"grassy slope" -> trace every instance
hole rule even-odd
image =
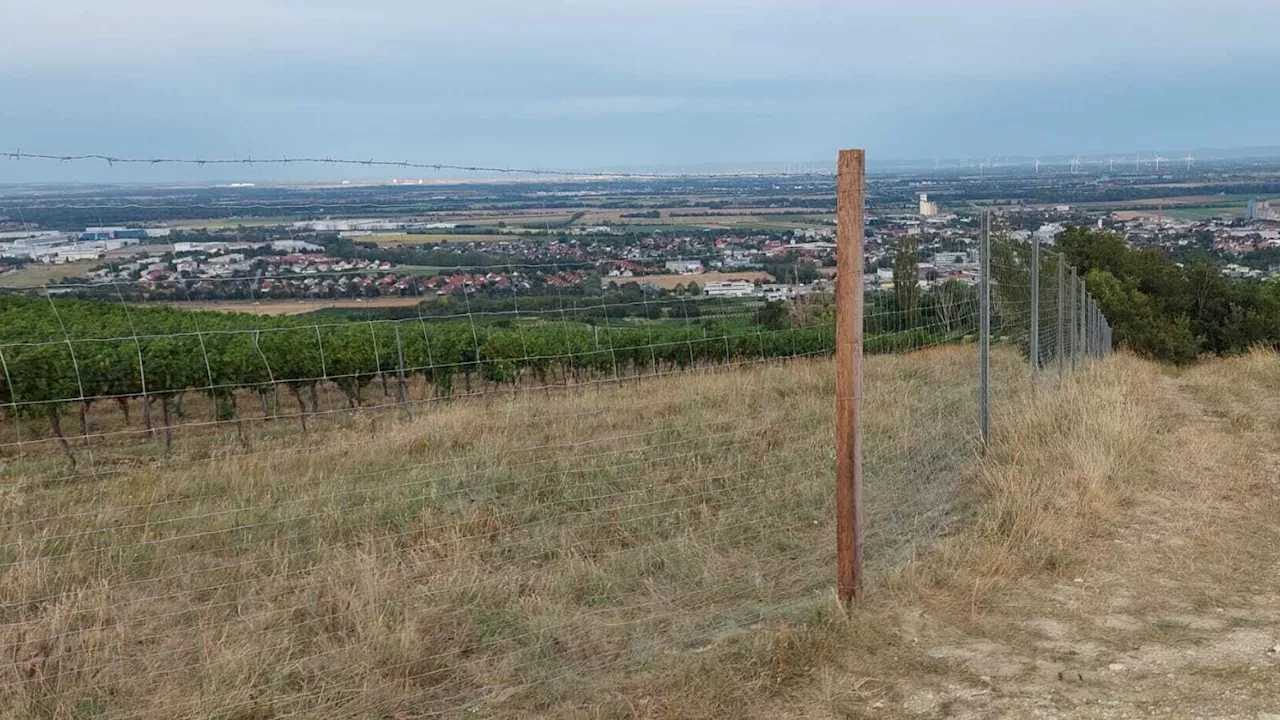
[[[622,384],[573,394],[533,394],[439,407],[407,424],[387,415],[362,415],[302,438],[258,441],[247,456],[234,447],[59,488],[23,477],[9,487],[4,512],[0,705],[11,716],[115,715],[255,717],[385,715],[459,711],[482,716],[687,717],[849,717],[946,713],[953,706],[1021,714],[1079,659],[1107,668],[1106,627],[1057,647],[1026,627],[1058,632],[1043,622],[1063,592],[1095,587],[1103,598],[1128,578],[1158,581],[1170,556],[1152,551],[1134,568],[1116,543],[1135,523],[1136,507],[1222,510],[1221,494],[1256,491],[1259,450],[1277,430],[1275,357],[1259,355],[1170,379],[1151,365],[1124,357],[1093,365],[1063,385],[1051,381],[1031,395],[1011,353],[997,352],[997,438],[979,468],[973,453],[972,347],[869,359],[866,376],[868,560],[874,573],[871,599],[848,615],[831,599],[831,371],[827,361],[801,362]],[[1209,514],[1164,532],[1193,540],[1179,573],[1195,562],[1223,564],[1222,517]],[[1183,498],[1186,443],[1218,454],[1195,466],[1194,496]],[[1211,436],[1183,406],[1192,401],[1224,408]],[[1169,599],[1171,587],[1140,584],[1125,591]],[[1260,559],[1250,551],[1224,564],[1235,573]]]
[[[0,666],[3,715],[145,711],[156,716],[400,713],[473,709],[485,715],[579,711],[632,699],[624,688],[710,663],[734,667],[759,635],[759,624],[824,616],[832,576],[832,371],[827,359],[605,384],[582,391],[531,392],[435,406],[406,423],[392,412],[339,416],[329,430],[261,436],[247,454],[233,441],[184,445],[167,461],[134,452],[135,469],[60,485],[20,476],[9,483],[3,512],[0,641],[15,659]],[[960,477],[973,464],[974,348],[968,345],[869,360],[867,370],[868,563],[879,569],[895,567],[955,513]],[[118,469],[129,448],[102,446],[95,463]],[[1018,358],[999,352],[997,369],[1017,376]]]

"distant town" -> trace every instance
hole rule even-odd
[[[63,293],[101,287],[126,288],[131,299],[238,300],[415,297],[425,299],[453,295],[590,294],[631,283],[656,291],[781,301],[830,289],[835,263],[835,223],[826,180],[812,179],[789,187],[765,178],[744,187],[714,188],[725,197],[698,207],[684,197],[711,189],[613,185],[603,187],[501,190],[514,196],[494,204],[495,190],[431,196],[444,209],[436,210],[417,196],[396,195],[407,205],[400,216],[262,219],[250,216],[177,222],[138,211],[142,221],[69,230],[57,226],[76,216],[50,197],[34,204],[21,221],[10,213],[0,216],[0,283],[13,287],[36,285]],[[898,179],[881,182],[867,217],[864,282],[869,290],[894,288],[894,259],[907,238],[917,250],[918,283],[924,290],[948,283],[975,284],[978,276],[978,210],[999,210],[1001,232],[1049,246],[1071,224],[1118,232],[1131,246],[1155,248],[1176,258],[1209,257],[1231,278],[1256,282],[1280,276],[1280,200],[1220,195],[1154,197],[1102,203],[983,199],[967,195],[972,179]],[[1064,199],[1079,197],[1081,180],[1068,176],[1053,181]],[[268,192],[260,187],[238,186],[234,193]],[[1122,193],[1141,195],[1129,182]],[[112,218],[127,215],[107,205]],[[386,192],[411,192],[401,184]],[[992,186],[1005,194],[1009,182]]]

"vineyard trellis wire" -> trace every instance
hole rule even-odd
[[[513,285],[508,304],[484,307],[466,290],[446,301],[425,295],[408,317],[277,318],[158,307],[129,286],[43,286],[0,296],[0,404],[6,412],[0,443],[11,492],[0,516],[0,650],[6,658],[0,705],[17,713],[60,714],[87,707],[104,717],[151,715],[516,714],[531,707],[566,712],[597,704],[613,684],[713,652],[726,638],[821,609],[833,586],[831,369],[836,304],[822,292],[777,303],[615,288],[594,277],[582,287],[535,299]],[[965,482],[981,447],[979,398],[986,388],[995,414],[1011,397],[1106,348],[1105,324],[1057,258],[1038,258],[1036,246],[997,232],[989,236],[990,336],[980,337],[983,287],[955,281],[921,290],[916,265],[893,289],[862,288],[865,362],[861,391],[867,563],[873,572],[899,565],[965,514]],[[179,298],[191,291],[189,280],[172,280],[163,294]],[[533,267],[472,268],[472,272],[532,273]],[[985,347],[989,353],[985,384],[977,369]]]

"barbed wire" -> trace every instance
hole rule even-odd
[[[580,171],[485,165],[473,165],[421,162],[406,160],[361,159],[340,157],[220,158],[153,157],[147,158],[130,157],[96,153],[32,153],[19,150],[0,152],[0,156],[15,161],[26,159],[66,162],[101,162],[111,165],[131,165],[244,166],[267,165],[285,166],[301,164],[413,169],[511,175],[546,176],[579,179],[723,179],[777,177],[835,177],[835,172],[809,172],[799,173],[764,171],[736,171],[717,173],[611,171]]]

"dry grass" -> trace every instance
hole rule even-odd
[[[1273,520],[1280,511],[1280,359],[1272,351],[1257,351],[1242,358],[1212,360],[1180,374],[1125,355],[1090,365],[1063,385],[1053,381],[1000,403],[995,436],[976,477],[973,518],[888,578],[849,624],[836,623],[846,650],[835,662],[815,668],[808,686],[757,712],[759,717],[1208,717],[1228,711],[1246,718],[1275,710],[1280,694],[1262,671],[1277,667],[1272,649],[1279,634],[1280,532]]]
[[[0,708],[11,717],[316,717],[444,714],[721,717],[750,710],[754,698],[779,697],[839,656],[851,630],[832,598],[832,371],[827,360],[694,373],[553,395],[533,391],[437,406],[406,424],[392,411],[340,415],[306,436],[260,437],[248,455],[237,445],[138,463],[135,471],[52,484],[37,476],[14,476],[4,488],[0,598]],[[961,480],[973,467],[974,349],[970,345],[868,360],[866,372],[868,561],[881,578],[959,517]],[[995,365],[1004,378],[1017,376],[1021,359],[998,352]]]
[[[934,593],[981,603],[1009,585],[1044,572],[1063,574],[1080,561],[1080,549],[1107,527],[1108,521],[1151,481],[1161,448],[1151,440],[1165,424],[1164,409],[1152,399],[1158,396],[1158,377],[1149,363],[1121,355],[1105,363],[1090,364],[1062,384],[1054,377],[1016,402],[997,404],[993,425],[997,430],[976,481],[981,500],[974,523],[936,550],[934,556],[905,570],[900,587],[912,593]]]
[[[1000,695],[989,675],[1042,653],[1047,668],[1071,667],[1074,650],[1025,639],[1025,622],[1038,622],[1070,590],[1069,628],[1106,668],[1105,645],[1117,630],[1080,631],[1115,602],[1114,588],[1142,597],[1154,619],[1124,637],[1135,647],[1198,642],[1187,611],[1228,605],[1231,581],[1276,561],[1257,519],[1273,512],[1264,478],[1280,475],[1280,365],[1274,353],[1259,352],[1172,375],[1130,356],[1089,364],[1062,383],[1051,373],[1033,392],[1015,352],[994,353],[996,436],[980,462],[974,444],[974,349],[964,346],[868,359],[865,378],[866,490],[870,599],[848,612],[832,599],[831,367],[825,360],[705,372],[550,394],[528,392],[444,404],[403,423],[390,411],[338,416],[308,435],[260,438],[247,456],[237,447],[171,457],[133,472],[53,487],[37,477],[15,477],[6,490],[0,546],[5,564],[0,593],[0,708],[12,717],[414,717],[429,713],[491,717],[877,717],[907,714],[923,688],[962,706]],[[1024,668],[1005,712],[1019,717],[1020,699],[1058,691]],[[974,632],[987,644],[940,652],[928,643],[957,642]]]
[[[0,274],[0,288],[31,288],[58,282],[65,278],[79,278],[95,266],[101,265],[102,261],[92,260],[83,260],[58,264],[33,263],[16,270]]]

